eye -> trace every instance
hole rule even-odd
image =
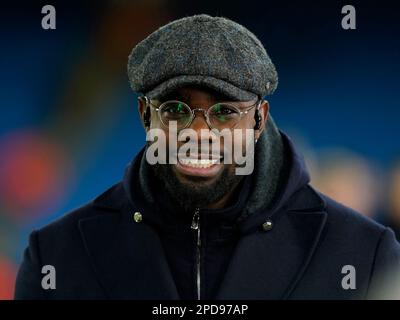
[[[217,104],[213,107],[212,112],[212,114],[215,115],[220,116],[227,115],[231,115],[237,113],[236,110],[229,106],[222,104]]]
[[[175,102],[173,103],[169,103],[164,106],[163,111],[172,114],[186,114],[187,112],[187,110],[184,104],[182,103]]]

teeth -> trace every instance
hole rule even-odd
[[[180,162],[184,165],[196,168],[208,168],[217,163],[218,161],[218,159],[211,160],[207,159],[190,159],[186,158],[184,159],[180,159]]]
[[[176,154],[173,156],[180,158],[178,159],[183,159],[196,160],[198,155],[199,158],[207,158],[204,160],[208,160],[209,157],[211,159],[209,160],[219,159],[220,161],[223,157],[224,156],[217,154],[219,155],[209,154],[211,155],[206,154],[202,154],[196,155],[198,154],[190,155],[192,154],[179,153],[181,154]],[[193,158],[190,158],[191,157]]]

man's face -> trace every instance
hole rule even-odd
[[[224,163],[224,155],[229,151],[232,155],[232,150],[246,150],[246,143],[245,134],[241,134],[240,139],[226,140],[222,137],[211,133],[203,112],[195,111],[195,117],[189,127],[197,133],[196,147],[197,155],[188,155],[193,161],[183,161],[178,160],[176,164],[153,164],[154,172],[165,184],[168,193],[173,196],[189,210],[195,207],[205,207],[217,202],[235,188],[241,180],[242,176],[236,174],[235,169],[237,165],[232,156],[233,163]],[[219,102],[229,102],[236,106],[239,110],[243,111],[255,104],[256,100],[242,102],[234,101],[222,96],[207,88],[188,86],[179,89],[171,93],[160,101],[152,100],[152,104],[158,106],[164,101],[173,100],[183,101],[193,109],[202,109],[206,111],[211,106]],[[162,123],[156,111],[151,108],[151,125],[149,129],[159,129],[164,130],[168,149],[171,143],[176,143],[178,152],[187,141],[170,141],[169,128]],[[247,115],[243,115],[234,129],[253,129],[255,124],[254,115],[256,108],[252,108]],[[268,112],[268,104],[262,102],[260,112],[262,119],[261,129],[254,132],[254,137],[258,138],[263,128]],[[216,155],[220,156],[220,163],[215,163],[204,161],[199,163],[198,159],[215,159]],[[206,129],[214,138],[205,140],[200,133]],[[140,99],[139,110],[142,115],[146,107]],[[219,139],[219,143],[215,145],[215,139]],[[208,144],[208,150],[203,149]]]

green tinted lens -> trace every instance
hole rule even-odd
[[[240,118],[240,114],[238,110],[234,107],[228,104],[223,103],[219,103],[212,106],[209,112],[210,121],[213,127],[220,128],[231,128],[235,126]]]
[[[168,125],[170,121],[176,121],[178,126],[178,127],[183,126],[184,126],[190,121],[191,115],[191,111],[189,107],[183,103],[181,102],[168,102],[164,104],[160,110],[160,114],[162,122],[166,125]]]

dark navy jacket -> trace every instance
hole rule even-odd
[[[209,280],[202,288],[201,298],[222,299],[360,299],[380,297],[386,282],[393,282],[400,267],[400,246],[396,241],[391,230],[334,201],[313,189],[310,185],[303,158],[299,155],[288,137],[282,133],[283,138],[289,150],[290,164],[287,180],[270,210],[258,212],[242,222],[237,230],[224,236],[218,231],[217,243],[222,237],[228,241],[220,246],[209,246],[207,270],[202,275]],[[166,233],[150,218],[158,215],[157,208],[145,208],[135,198],[135,191],[126,187],[126,179],[132,179],[132,174],[126,174],[123,181],[115,185],[89,203],[41,229],[32,233],[17,278],[15,298],[23,299],[194,299],[195,278],[192,273],[193,267],[184,256],[189,257],[195,250],[188,226],[187,230],[188,238],[173,237],[174,232]],[[42,290],[41,282],[44,275],[41,271],[44,265],[53,265],[56,271],[56,290]],[[344,266],[354,266],[356,288],[345,289],[342,285]],[[133,217],[135,212],[142,212],[143,221],[135,222]],[[239,198],[237,203],[229,210],[241,209],[243,199]],[[267,221],[272,222],[272,228],[261,227]],[[134,176],[138,160],[130,168]],[[243,187],[245,192],[251,180],[247,179]],[[214,260],[220,254],[222,259]]]

